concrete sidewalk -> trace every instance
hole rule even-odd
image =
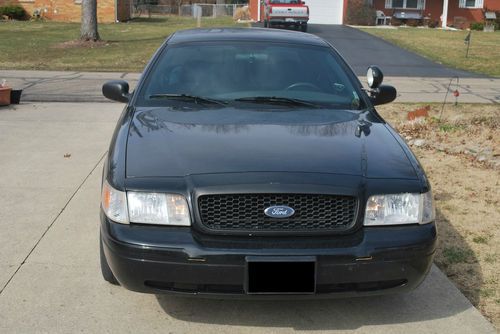
[[[436,267],[432,268],[430,275],[420,287],[409,294],[364,298],[311,301],[249,301],[186,299],[167,296],[138,294],[104,282],[99,271],[99,205],[101,169],[111,134],[121,111],[120,104],[76,103],[27,103],[20,105],[0,108],[0,191],[0,327],[0,333],[218,333],[286,333],[303,332],[326,333],[449,333],[495,333],[495,329]]]
[[[0,70],[0,79],[6,79],[11,87],[18,89],[24,89],[22,100],[27,101],[62,102],[106,102],[107,100],[102,96],[101,91],[102,84],[108,80],[121,79],[128,81],[132,90],[139,78],[140,73],[86,72],[63,72],[41,71],[18,71]],[[384,83],[394,85],[398,91],[397,102],[443,102],[451,79],[443,78],[387,77]],[[461,78],[457,87],[456,80],[451,84],[447,102],[455,102],[451,92],[458,88],[460,93],[459,102],[464,103],[500,103],[500,78]],[[360,82],[365,83],[365,78],[360,77]]]

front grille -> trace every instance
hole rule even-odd
[[[203,195],[198,198],[198,205],[202,224],[212,230],[225,231],[275,231],[279,232],[290,231],[306,231],[343,230],[353,225],[356,214],[357,202],[356,198],[351,196],[308,194],[219,194],[215,195]],[[265,209],[276,205],[285,205],[294,209],[296,214],[287,218],[271,218],[264,214]]]

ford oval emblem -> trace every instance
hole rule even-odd
[[[286,218],[290,217],[294,215],[295,211],[293,208],[286,206],[273,206],[266,208],[264,211],[265,215],[272,218]]]

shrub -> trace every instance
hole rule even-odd
[[[416,27],[420,25],[421,24],[419,20],[412,19],[408,19],[406,23],[408,26],[412,27]]]
[[[5,16],[9,18],[10,19],[21,20],[26,19],[27,15],[27,14],[23,7],[18,5],[8,5],[0,7],[0,16]]]
[[[439,26],[439,21],[435,20],[430,20],[428,24],[428,27],[431,28],[435,28]]]
[[[234,19],[237,20],[250,20],[251,18],[251,17],[248,5],[243,7],[237,8],[233,16]]]
[[[364,0],[351,0],[349,4],[347,15],[347,23],[353,25],[364,25],[371,26],[375,25],[376,15],[376,10],[372,7]]]
[[[480,22],[474,22],[470,24],[470,29],[473,30],[477,30],[482,31],[484,28],[484,23]]]

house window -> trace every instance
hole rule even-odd
[[[474,8],[479,9],[483,8],[484,4],[484,0],[460,0],[459,3],[459,7],[462,8]]]
[[[407,0],[406,7],[407,8],[412,8],[416,9],[418,6],[418,1],[416,0]]]
[[[392,8],[404,8],[404,0],[392,0]]]
[[[386,0],[385,3],[385,8],[391,8],[410,9],[424,9],[425,7],[425,0]],[[465,1],[467,0],[462,0]]]

